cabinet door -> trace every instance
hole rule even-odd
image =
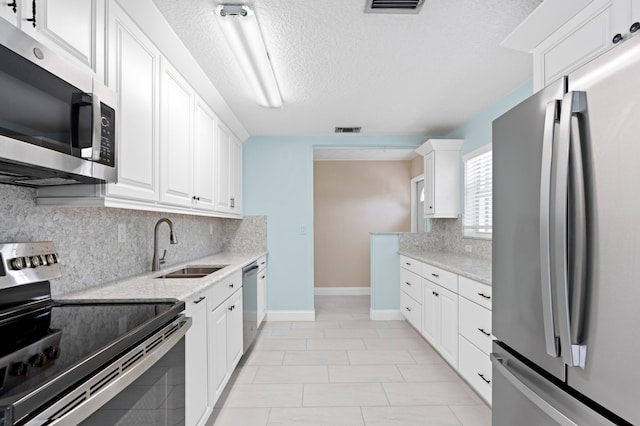
[[[216,174],[215,191],[215,211],[231,213],[231,149],[231,132],[223,123],[219,121],[217,127],[217,133],[215,155]]]
[[[161,84],[161,127],[160,150],[161,189],[160,200],[165,203],[192,207],[193,162],[192,143],[192,128],[193,90],[180,74],[171,65],[164,57],[162,61]]]
[[[435,188],[434,184],[435,180],[435,176],[434,161],[435,153],[431,152],[424,157],[424,212],[425,216],[433,215],[435,211]]]
[[[431,284],[427,281],[423,279],[423,289],[424,287],[422,310],[423,314],[422,329],[423,336],[435,347],[439,346],[440,336],[440,309],[439,294],[436,290],[436,286]]]
[[[192,318],[192,325],[186,335],[186,348],[185,377],[186,399],[186,424],[191,425],[196,425],[202,418],[207,410],[208,404],[208,379],[207,316],[207,311],[206,300],[200,300],[196,299],[196,301],[187,301],[187,306],[186,315]]]
[[[227,353],[228,371],[231,373],[239,361],[243,353],[243,318],[242,295],[242,289],[241,289],[231,297],[226,305],[227,309],[228,322],[227,323]]]
[[[230,206],[233,213],[240,215],[242,214],[242,169],[243,165],[242,144],[232,133],[231,138],[230,166],[231,164],[230,177],[231,188],[230,193]]]
[[[102,22],[105,0],[38,0],[36,7],[36,26],[27,20],[33,17],[32,0],[18,0],[21,6],[21,28],[32,37],[59,52],[76,63],[87,68],[93,72],[97,72],[97,62],[98,58],[95,47],[101,44],[97,39],[103,32],[98,30],[98,26]],[[5,1],[3,5],[9,2]]]
[[[5,0],[0,3],[0,18],[4,19],[8,21],[12,24],[16,26],[18,25],[21,6],[22,8],[22,3],[17,2],[16,6],[8,6],[11,2]],[[14,12],[14,7],[16,8]]]
[[[200,97],[196,97],[195,101],[194,116],[194,161],[194,178],[193,195],[196,197],[194,205],[196,208],[206,210],[213,210],[214,204],[214,185],[215,181],[214,172],[214,155],[216,132],[216,124],[217,120],[215,114],[207,104]]]
[[[210,364],[212,370],[210,374],[211,384],[210,388],[213,395],[212,406],[222,392],[229,376],[227,353],[227,345],[228,335],[227,337],[228,324],[227,305],[223,304],[216,309],[210,312],[209,324],[211,328],[210,337]]]
[[[160,54],[151,42],[113,0],[109,7],[109,29],[108,86],[118,94],[117,138],[118,159],[118,184],[107,184],[106,195],[149,201],[158,201],[159,196],[158,173],[158,156],[159,108],[157,96],[158,88]]]
[[[458,296],[455,294],[443,289],[438,292],[438,297],[440,305],[440,343],[439,350],[444,358],[455,368],[457,368],[458,362]]]

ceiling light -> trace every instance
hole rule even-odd
[[[215,13],[227,40],[249,84],[255,93],[257,103],[263,107],[278,108],[282,107],[282,100],[270,61],[255,14],[251,8],[245,5],[219,5],[216,9]]]

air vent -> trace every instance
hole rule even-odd
[[[360,133],[361,129],[361,127],[335,127],[335,133]]]
[[[376,13],[399,14],[418,14],[425,0],[366,0],[365,13]]]

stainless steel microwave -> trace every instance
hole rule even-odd
[[[84,183],[115,182],[117,157],[116,132],[116,95],[100,83],[89,73],[84,71],[7,22],[0,18],[0,183],[32,187],[38,187]]]

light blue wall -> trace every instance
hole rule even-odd
[[[461,158],[466,154],[492,142],[492,121],[504,113],[530,96],[533,92],[533,87],[532,80],[529,80],[488,108],[447,135],[446,138],[459,139],[464,139],[465,141],[461,149]],[[461,183],[462,187],[460,192],[461,208],[464,209],[464,168],[461,166]]]
[[[398,238],[398,234],[375,234],[370,237],[371,255],[370,263],[371,273],[371,310],[398,310],[400,307],[400,284],[398,271],[400,270]]]
[[[244,215],[267,215],[267,232],[269,256],[267,310],[313,310],[314,273],[313,246],[313,148],[416,148],[426,140],[428,136],[410,136],[382,137],[346,135],[327,137],[252,137],[243,143],[243,185]]]

